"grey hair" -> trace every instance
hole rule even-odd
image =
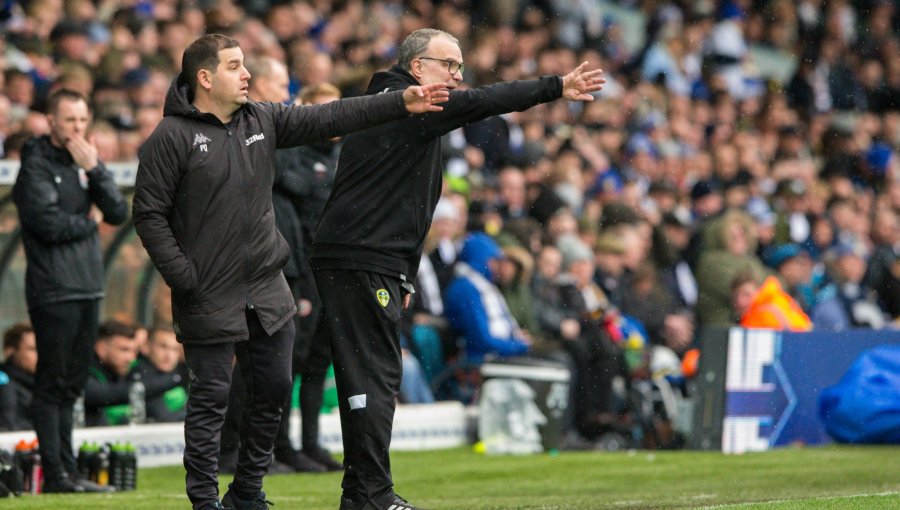
[[[439,36],[443,36],[455,44],[460,45],[458,39],[448,33],[441,30],[429,28],[423,28],[415,31],[405,38],[399,49],[398,65],[405,70],[410,71],[412,60],[424,54],[431,40]]]
[[[253,57],[249,57],[245,62],[245,66],[250,74],[251,76],[251,82],[258,78],[266,77],[272,74],[278,65],[284,66],[284,63],[270,56],[264,55],[265,56]]]

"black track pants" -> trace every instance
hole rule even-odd
[[[345,496],[358,501],[368,500],[385,507],[392,502],[394,494],[390,468],[389,450],[396,399],[399,391],[402,370],[399,340],[399,323],[401,312],[400,280],[376,273],[354,270],[320,270],[315,271],[317,286],[323,305],[326,323],[331,329],[334,364],[343,436],[345,473],[342,485]]]
[[[252,493],[262,489],[262,480],[271,462],[274,441],[281,418],[283,406],[291,389],[291,363],[294,338],[294,323],[290,321],[271,336],[267,335],[254,311],[248,310],[246,314],[249,330],[249,340],[235,343],[184,346],[190,381],[185,428],[185,442],[184,463],[186,470],[186,490],[195,509],[218,500],[218,460],[221,432],[228,404],[229,389],[232,377],[232,361],[236,358],[246,389],[240,424],[240,447],[234,483],[240,492]]]
[[[35,333],[38,356],[31,412],[40,447],[45,479],[56,482],[68,473],[74,475],[76,470],[72,440],[73,418],[72,414],[74,402],[84,391],[98,328],[99,300],[78,300],[49,304],[32,309],[29,313]]]

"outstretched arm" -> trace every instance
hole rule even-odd
[[[594,99],[591,93],[601,90],[603,85],[606,81],[602,76],[603,70],[597,69],[586,71],[587,64],[589,63],[585,61],[574,70],[562,78],[563,82],[563,90],[562,97],[570,101],[579,101],[588,102]]]
[[[277,139],[277,148],[291,147],[319,140],[324,140],[406,117],[410,114],[439,112],[443,109],[439,104],[448,101],[449,94],[444,83],[439,83],[422,86],[412,86],[402,91],[392,91],[384,93],[343,99],[320,105],[298,105],[290,106],[259,103],[266,106],[260,112],[272,107]]]

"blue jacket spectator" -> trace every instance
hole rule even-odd
[[[466,238],[456,269],[456,276],[447,290],[444,302],[445,312],[451,327],[465,338],[467,358],[471,361],[481,363],[488,354],[506,357],[524,354],[528,349],[528,342],[509,310],[505,300],[499,290],[493,282],[495,271],[492,267],[503,255],[497,243],[484,233],[474,233]]]

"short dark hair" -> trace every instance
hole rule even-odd
[[[174,333],[174,330],[172,326],[168,324],[157,324],[148,331],[148,335],[147,339],[148,343],[152,343],[158,333]]]
[[[213,71],[219,64],[218,54],[220,50],[239,47],[239,42],[233,38],[220,34],[207,34],[197,39],[188,46],[183,55],[182,62],[182,73],[192,93],[196,93],[197,85],[197,73],[202,69]]]
[[[52,115],[57,112],[59,105],[63,100],[67,100],[75,102],[80,101],[84,101],[88,108],[89,113],[91,110],[91,106],[87,97],[80,92],[65,88],[61,88],[51,93],[47,101],[47,113]]]
[[[98,341],[101,340],[105,341],[110,339],[115,336],[122,336],[127,338],[134,339],[136,331],[135,326],[116,320],[110,320],[100,324],[98,331]]]
[[[459,45],[458,39],[446,32],[437,29],[425,28],[412,32],[402,43],[399,49],[398,61],[398,65],[405,70],[409,71],[411,68],[411,61],[416,58],[424,54],[431,40],[436,37],[441,36],[445,37],[455,44]]]
[[[3,339],[3,349],[6,350],[10,349],[13,350],[18,350],[20,344],[25,334],[30,333],[34,331],[31,325],[26,323],[17,323],[6,330]]]
[[[759,276],[752,270],[746,269],[748,270],[742,270],[734,275],[730,283],[730,288],[731,292],[735,291],[740,287],[748,283],[752,283],[758,287],[761,283]]]

